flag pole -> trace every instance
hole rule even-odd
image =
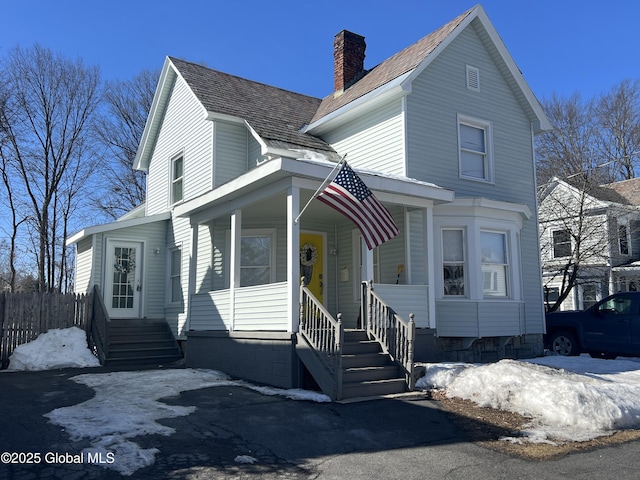
[[[319,192],[326,186],[327,182],[331,177],[337,168],[341,166],[345,161],[347,154],[345,154],[335,166],[329,174],[324,180],[319,187],[299,213],[297,217],[295,218],[294,223],[298,223],[299,220],[303,213],[311,203],[313,199],[315,199]]]

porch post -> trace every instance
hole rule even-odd
[[[373,250],[369,250],[364,237],[360,236],[361,241],[362,263],[362,275],[361,277],[363,281],[369,282],[370,280],[373,281],[374,275],[374,267]]]
[[[435,286],[435,272],[436,268],[442,268],[435,265],[434,247],[435,241],[435,236],[438,233],[434,231],[433,220],[433,207],[431,206],[424,209],[423,222],[425,230],[425,236],[427,247],[427,272],[428,290],[427,294],[428,298],[428,320],[429,328],[436,328],[436,310],[434,284]]]
[[[241,264],[240,260],[241,248],[242,216],[242,209],[237,209],[231,215],[231,226],[230,265],[230,282],[229,286],[230,304],[230,316],[231,330],[233,330],[235,326],[235,289],[240,286],[240,268]]]
[[[288,278],[287,276],[288,305],[287,309],[288,315],[288,331],[293,332],[298,332],[299,328],[300,263],[300,224],[294,220],[298,217],[300,206],[300,191],[299,187],[291,186],[287,192],[287,266]]]
[[[189,271],[188,276],[188,288],[186,310],[186,330],[189,330],[190,326],[190,314],[192,297],[196,291],[196,283],[198,250],[199,232],[199,224],[197,223],[191,225],[190,234],[191,235],[190,242],[191,243],[190,248]]]

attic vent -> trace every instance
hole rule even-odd
[[[479,76],[480,72],[478,68],[467,65],[466,68],[466,79],[467,89],[475,91],[480,91],[480,83]]]

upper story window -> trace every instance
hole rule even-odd
[[[508,294],[508,280],[509,276],[508,269],[507,238],[505,233],[481,231],[480,235],[483,282],[483,293],[484,297],[506,297]]]
[[[183,200],[183,191],[184,169],[184,157],[181,153],[181,155],[174,157],[171,161],[171,204],[179,202]]]
[[[618,237],[619,253],[622,255],[629,255],[630,251],[629,230],[627,224],[618,224]]]
[[[491,126],[489,122],[473,119],[459,115],[458,120],[459,142],[459,169],[461,178],[491,182],[493,179],[493,170],[491,150]]]
[[[465,242],[463,229],[442,229],[443,267],[444,289],[444,296],[465,296]]]
[[[553,258],[557,258],[568,257],[572,255],[571,232],[567,229],[563,229],[559,230],[552,231],[553,253]]]

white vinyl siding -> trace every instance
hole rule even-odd
[[[182,79],[178,78],[174,86],[157,139],[147,176],[147,216],[167,211],[171,203],[170,187],[171,183],[170,162],[179,150],[184,156],[183,201],[186,201],[212,189],[213,123],[203,118],[202,107],[197,101]]]
[[[92,289],[93,285],[91,277],[93,268],[93,264],[94,254],[92,246],[92,237],[88,237],[83,239],[77,243],[76,250],[75,293],[90,293]]]
[[[214,186],[217,187],[237,177],[247,171],[248,141],[248,131],[244,125],[237,125],[220,122],[216,122],[215,127],[215,148],[214,171]]]
[[[479,197],[527,205],[533,216],[524,223],[518,237],[521,255],[521,292],[516,292],[525,302],[522,333],[543,333],[544,321],[542,290],[540,283],[540,253],[538,232],[535,218],[537,210],[533,153],[534,147],[529,106],[513,94],[517,91],[503,74],[504,67],[494,63],[495,53],[487,52],[487,44],[479,36],[473,25],[461,32],[447,47],[411,84],[411,93],[406,97],[407,177],[431,182],[456,192],[456,198]],[[458,148],[458,114],[490,122],[492,127],[493,183],[461,179],[459,175]],[[462,322],[463,311],[438,303],[438,321]],[[474,65],[482,74],[481,91],[467,89],[465,65]],[[475,307],[469,307],[471,318],[477,318]],[[458,330],[464,334],[465,327]]]
[[[364,115],[356,118],[341,126],[339,130],[323,134],[323,139],[339,152],[348,152],[348,163],[355,168],[363,168],[376,170],[398,175],[405,175],[404,152],[404,114],[401,100],[393,100]]]

